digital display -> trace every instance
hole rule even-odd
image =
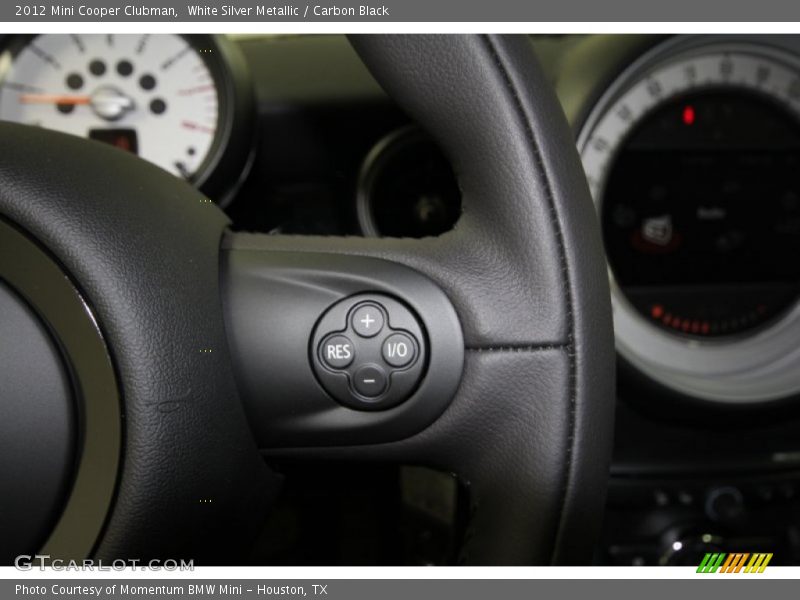
[[[772,100],[754,93],[729,91],[695,93],[665,103],[635,127],[617,156],[606,183],[602,215],[606,248],[615,278],[632,303],[648,316],[679,331],[709,335],[742,330],[769,318],[793,301],[800,290],[800,127],[794,117]]]
[[[118,129],[120,128],[110,129],[103,128],[101,129],[93,129],[89,130],[89,138],[114,146],[120,149],[128,151],[138,155],[138,144],[136,131],[132,129]]]

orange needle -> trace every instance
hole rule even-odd
[[[51,104],[74,105],[87,105],[91,103],[91,96],[85,96],[51,95],[49,94],[24,94],[19,96],[19,103],[42,103]]]

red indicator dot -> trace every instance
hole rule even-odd
[[[654,319],[660,319],[664,314],[664,310],[663,306],[657,304],[652,306],[651,310],[651,314]]]
[[[694,124],[696,116],[695,111],[692,105],[688,105],[683,108],[682,115],[682,120],[685,125],[690,126]]]
[[[124,136],[120,136],[114,140],[114,145],[119,148],[123,150],[129,151],[131,150],[131,146],[130,142],[128,138]]]

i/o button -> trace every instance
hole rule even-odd
[[[384,359],[389,365],[399,368],[404,367],[412,362],[415,356],[415,346],[410,337],[401,333],[395,333],[387,338],[383,343],[382,348],[382,355]]]

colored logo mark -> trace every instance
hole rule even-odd
[[[696,572],[701,573],[737,573],[741,572],[746,573],[763,573],[773,556],[773,553],[733,553],[729,554],[725,553],[706,553]]]

